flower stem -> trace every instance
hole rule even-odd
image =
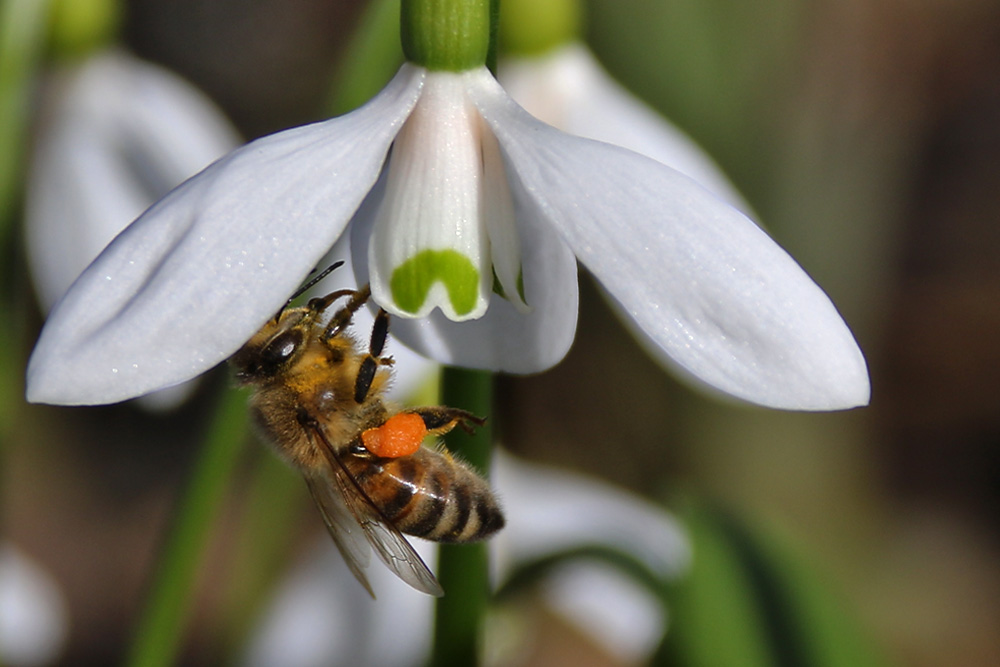
[[[434,636],[430,665],[437,667],[456,665],[476,665],[480,663],[480,640],[484,618],[490,597],[488,553],[485,543],[469,545],[442,545],[439,552],[438,578],[446,594],[437,600]],[[453,368],[444,368],[442,379],[442,403],[468,410],[478,415],[491,415],[493,379],[491,373]],[[458,429],[448,438],[448,447],[455,454],[471,464],[484,475],[488,475],[492,449],[492,428],[490,421],[472,436]]]
[[[244,392],[230,390],[225,392],[194,465],[192,476],[178,506],[173,525],[167,538],[144,611],[126,664],[132,667],[149,667],[174,664],[191,599],[198,566],[209,536],[209,531],[219,511],[247,434],[246,397]]]
[[[485,65],[490,40],[491,20],[490,0],[402,0],[400,19],[401,39],[403,51],[408,60],[429,69],[459,72]]]

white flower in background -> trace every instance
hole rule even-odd
[[[29,557],[9,542],[3,541],[0,545],[0,660],[5,665],[28,667],[54,664],[60,656],[69,633],[69,620],[66,602],[56,583],[48,573]]]
[[[610,77],[585,45],[571,41],[539,55],[503,58],[499,63],[498,79],[512,98],[527,111],[540,120],[568,133],[617,145],[650,157],[686,175],[748,215],[752,213],[749,206],[711,158],[694,141]]]
[[[47,311],[103,248],[145,209],[176,186],[240,144],[237,132],[209,99],[178,76],[161,67],[142,61],[122,50],[111,50],[92,56],[55,76],[46,90],[40,126],[35,143],[25,205],[25,233],[30,268],[40,303]]]
[[[764,405],[796,409],[837,409],[866,403],[868,396],[867,367],[854,339],[829,299],[787,254],[743,214],[675,170],[631,151],[563,133],[534,119],[512,101],[484,67],[454,74],[407,64],[376,98],[352,114],[262,138],[226,156],[170,193],[121,234],[87,270],[52,313],[33,354],[28,371],[28,400],[72,404],[114,402],[189,379],[227,358],[274,312],[352,223],[351,244],[359,283],[371,280],[376,303],[397,314],[435,312],[421,319],[396,318],[393,332],[410,346],[442,362],[516,372],[541,371],[560,360],[573,339],[577,312],[576,259],[584,263],[640,329],[687,372],[721,391]]]
[[[328,664],[421,665],[427,661],[433,618],[433,599],[405,586],[385,567],[370,572],[378,600],[373,600],[356,582],[335,550],[325,538],[282,583],[258,630],[253,632],[244,665],[283,665],[287,667]],[[489,543],[497,573],[496,581],[503,582],[519,564],[577,546],[599,544],[629,553],[663,580],[675,580],[687,570],[691,556],[688,542],[676,520],[660,508],[613,486],[584,476],[517,460],[499,451],[494,463],[494,484],[503,501],[508,526]],[[546,602],[624,662],[639,662],[656,646],[663,632],[662,610],[645,590],[603,565],[582,561],[559,567],[545,579],[542,589]],[[437,544],[415,539],[413,544],[427,562],[433,562]]]

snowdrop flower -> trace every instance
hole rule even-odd
[[[500,16],[500,41],[505,51],[499,63],[498,79],[512,99],[538,119],[568,133],[617,145],[647,156],[683,173],[745,213],[751,215],[750,207],[709,156],[688,136],[620,85],[603,69],[589,49],[581,41],[584,11],[581,0],[503,0]]]
[[[627,149],[569,135],[535,119],[512,101],[484,66],[488,41],[488,1],[405,0],[402,5],[404,50],[409,60],[383,91],[361,109],[338,118],[265,137],[227,155],[168,194],[114,240],[54,308],[28,365],[28,400],[70,404],[115,402],[193,377],[227,358],[270,317],[340,236],[349,233],[358,282],[370,281],[375,302],[397,316],[393,330],[407,345],[442,362],[519,373],[539,371],[559,361],[573,340],[577,313],[577,260],[587,267],[641,330],[685,371],[718,390],[763,405],[795,409],[839,409],[868,402],[867,370],[859,348],[831,302],[799,266],[746,216],[681,173]]]
[[[586,46],[574,41],[556,47],[542,54],[506,57],[500,61],[498,79],[512,98],[533,116],[568,133],[617,145],[647,156],[684,174],[743,212],[751,214],[750,207],[708,154],[683,132],[618,84],[600,65]]]
[[[55,580],[31,558],[6,540],[0,542],[0,657],[5,665],[29,666],[54,664],[65,646],[69,631],[69,616],[66,601]]]
[[[335,663],[396,666],[425,664],[430,643],[434,599],[404,585],[386,568],[375,568],[369,573],[378,597],[375,601],[358,585],[329,540],[323,539],[287,577],[251,639],[243,664],[250,666],[281,664],[289,667]],[[616,487],[586,476],[518,460],[499,449],[493,465],[494,485],[503,499],[508,526],[489,543],[498,583],[504,581],[519,564],[577,546],[599,544],[627,552],[664,580],[676,580],[687,571],[691,558],[690,545],[676,520],[662,509]],[[645,592],[619,574],[589,561],[559,567],[544,580],[542,591],[547,603],[625,661],[636,662],[649,654],[663,634],[662,609]],[[415,539],[413,545],[427,562],[433,563],[437,544]]]

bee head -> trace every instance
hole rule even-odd
[[[277,376],[292,365],[299,356],[312,323],[307,309],[284,310],[276,320],[269,320],[261,330],[230,359],[230,363],[234,369],[237,382],[242,385],[261,382]]]
[[[337,261],[303,285],[291,296],[277,313],[229,360],[234,369],[237,382],[242,385],[258,383],[274,377],[290,366],[298,356],[315,320],[323,312],[314,298],[306,308],[288,309],[291,303],[345,262]]]

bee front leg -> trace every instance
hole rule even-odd
[[[350,324],[355,313],[367,302],[371,295],[370,286],[366,285],[356,291],[342,290],[333,294],[340,295],[351,294],[351,298],[338,310],[332,316],[323,333],[323,340],[328,340],[342,333]]]

